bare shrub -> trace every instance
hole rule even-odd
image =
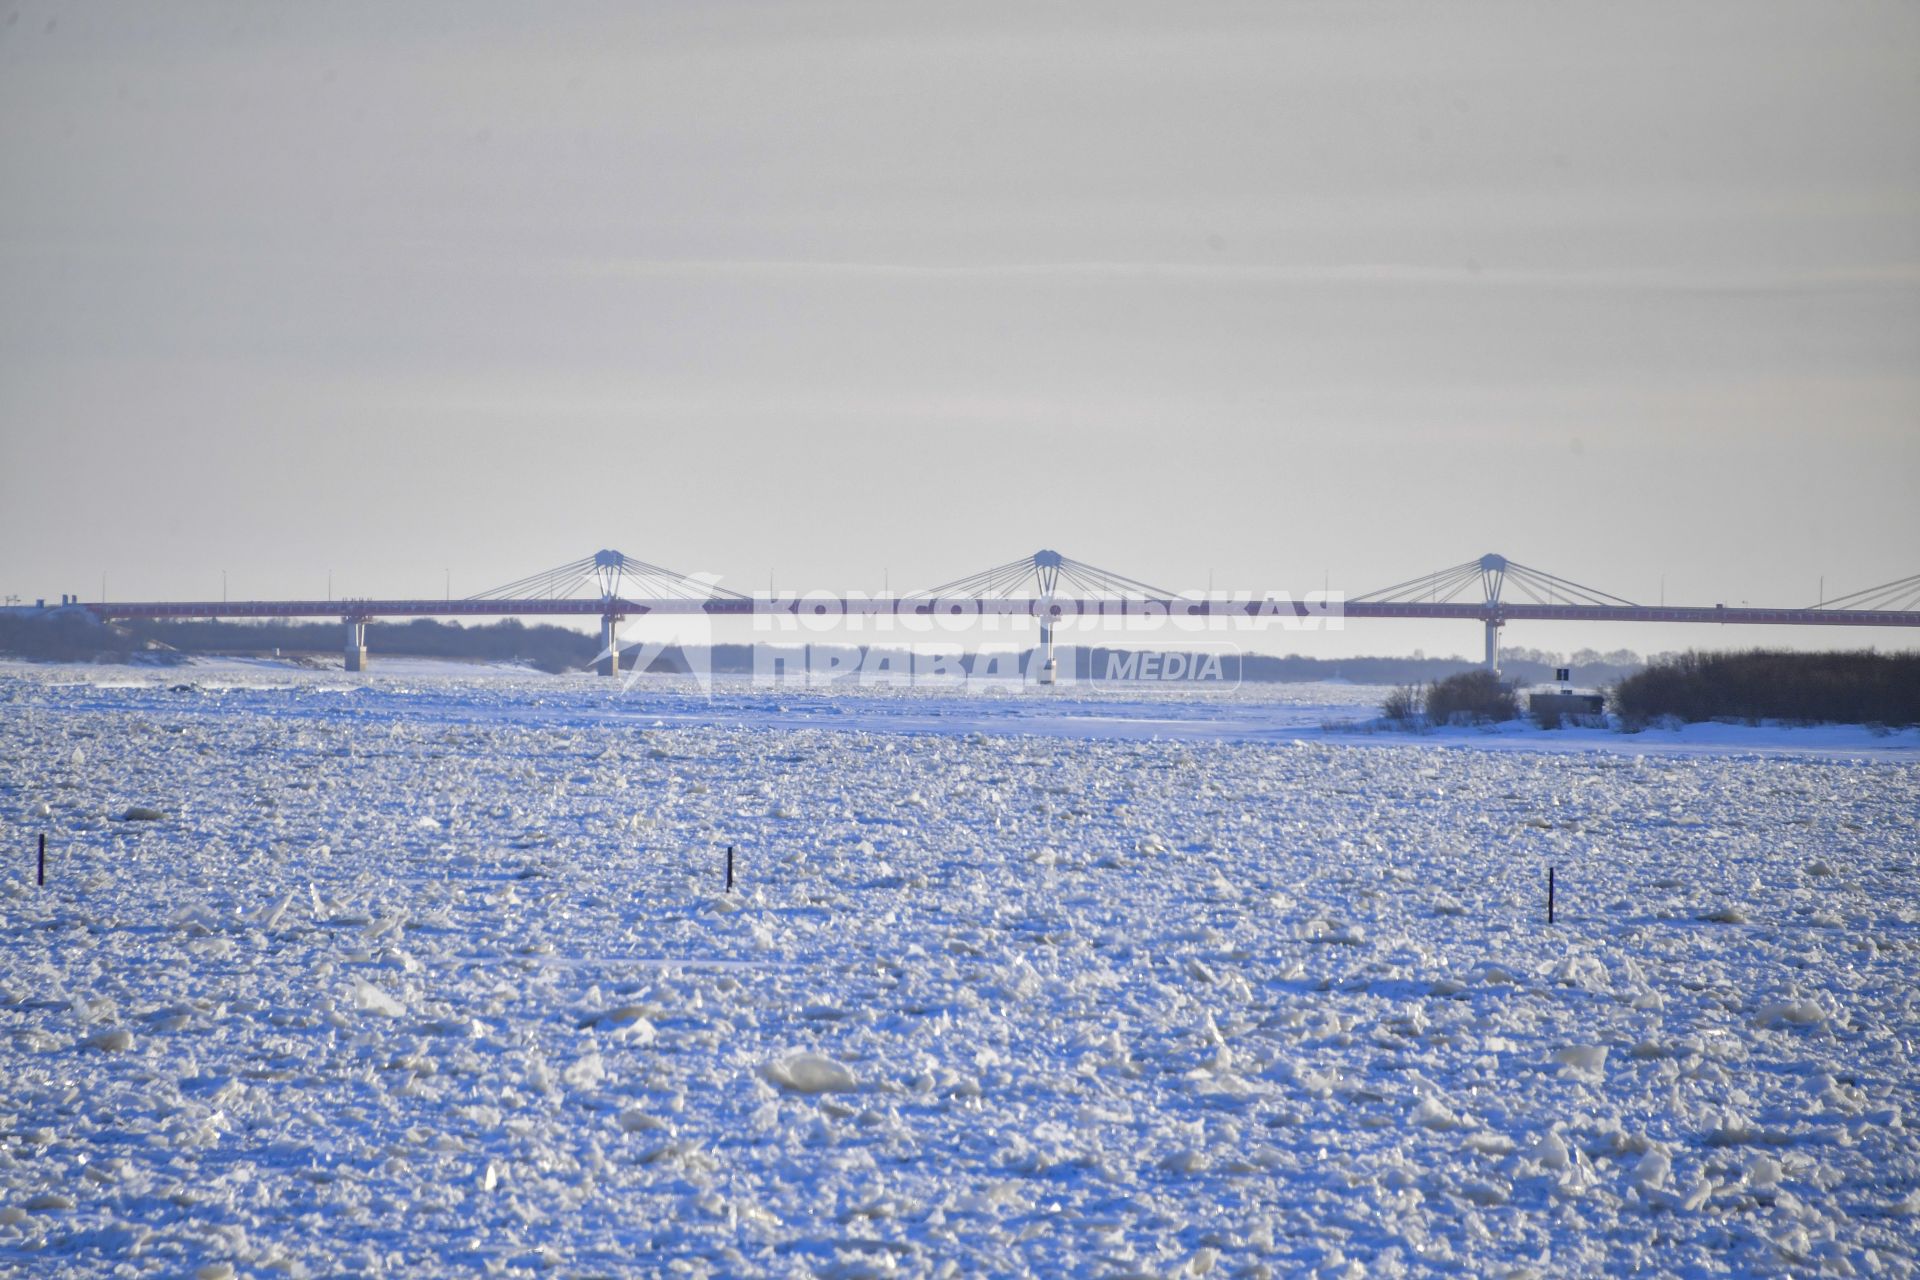
[[[1483,669],[1458,673],[1430,685],[1426,694],[1426,711],[1428,719],[1435,724],[1468,724],[1517,719],[1520,713],[1518,700],[1512,688],[1501,681],[1497,675]]]
[[[1382,715],[1389,720],[1402,723],[1412,723],[1422,716],[1424,709],[1424,695],[1419,685],[1405,685],[1393,689],[1386,697],[1381,706]]]

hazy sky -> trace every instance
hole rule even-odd
[[[926,586],[1045,546],[1164,585],[1368,589],[1493,550],[1625,596],[1788,605],[1920,571],[1920,5],[1751,3],[756,4],[0,4],[0,592],[118,598],[218,598],[222,568],[235,596],[387,594],[467,594],[603,547],[754,588]],[[1475,649],[1478,635],[1380,623],[1347,649]],[[1677,633],[1533,629],[1511,643],[1672,646]]]

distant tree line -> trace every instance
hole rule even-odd
[[[1612,694],[1613,708],[1628,726],[1638,727],[1669,716],[1684,721],[1732,720],[1880,724],[1903,727],[1920,723],[1920,653],[1834,652],[1812,653],[1755,649],[1747,651],[1668,655],[1621,681]]]
[[[0,614],[0,652],[37,661],[126,661],[140,646],[124,629],[104,626],[83,611],[53,611],[40,615]]]
[[[345,627],[342,623],[297,621],[136,620],[102,625],[82,611],[54,611],[40,616],[0,616],[0,651],[43,661],[166,661],[169,654],[258,655],[275,653],[335,658],[345,647]],[[590,665],[600,650],[597,636],[552,624],[527,625],[513,618],[475,627],[425,618],[403,622],[375,622],[369,629],[368,644],[374,655],[421,656],[474,661],[518,662],[546,672],[578,671]],[[1479,666],[1465,657],[1381,657],[1319,658],[1300,655],[1222,654],[1221,679],[1244,682],[1293,682],[1339,680],[1360,684],[1426,684]],[[1611,683],[1640,668],[1639,656],[1627,651],[1602,654],[1589,650],[1568,656],[1511,649],[1503,661],[1503,674],[1524,684],[1551,681],[1554,666],[1573,665],[1577,682],[1592,685]],[[754,671],[754,653],[748,645],[724,644],[713,647],[712,668],[721,674],[745,674]],[[650,661],[651,671],[686,672],[690,666],[677,648],[668,646]],[[1096,677],[1106,670],[1106,655],[1125,651],[1096,647],[1082,650]]]
[[[550,673],[578,670],[590,664],[601,646],[596,636],[550,624],[527,625],[514,618],[474,627],[429,619],[415,619],[403,622],[375,622],[368,627],[368,643],[377,663],[380,654],[476,661],[517,662]],[[272,652],[337,655],[345,649],[346,629],[342,623],[271,620],[254,624],[213,621],[138,621],[125,624],[135,639],[185,653],[256,655]]]
[[[298,622],[286,619],[246,622],[203,620],[132,620],[103,625],[80,611],[57,611],[35,617],[0,616],[0,651],[40,661],[165,661],[184,654],[255,656],[273,654],[339,656],[347,641],[345,624],[334,622]],[[464,660],[518,662],[549,673],[577,670],[589,665],[599,650],[598,637],[554,625],[528,626],[512,618],[478,628],[422,619],[370,626],[369,642],[374,653]]]

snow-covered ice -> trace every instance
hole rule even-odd
[[[82,1275],[1592,1275],[1616,1273],[1914,1275],[1920,1227],[1915,1042],[1920,1036],[1920,737],[1706,725],[1679,732],[1357,734],[1326,723],[1368,716],[1381,691],[1343,685],[1166,694],[1136,688],[999,694],[721,690],[403,667],[365,677],[212,663],[164,672],[11,667],[0,674],[0,905],[0,1271]],[[33,838],[50,833],[49,885],[33,886]],[[1544,924],[1546,867],[1556,871],[1558,923]],[[726,846],[735,846],[737,892],[722,892]]]

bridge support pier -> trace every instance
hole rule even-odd
[[[345,618],[347,630],[344,658],[344,669],[349,672],[362,672],[368,668],[368,652],[366,642],[366,618]]]
[[[601,655],[595,662],[595,670],[597,674],[610,677],[619,675],[619,644],[617,630],[619,616],[607,614],[601,617],[601,638],[602,642]]]
[[[1057,675],[1057,662],[1053,641],[1054,624],[1050,618],[1043,618],[1040,623],[1040,665],[1038,675],[1038,683],[1049,686],[1055,683]]]
[[[1500,631],[1504,621],[1497,618],[1490,618],[1485,621],[1485,665],[1490,674],[1499,676]]]

